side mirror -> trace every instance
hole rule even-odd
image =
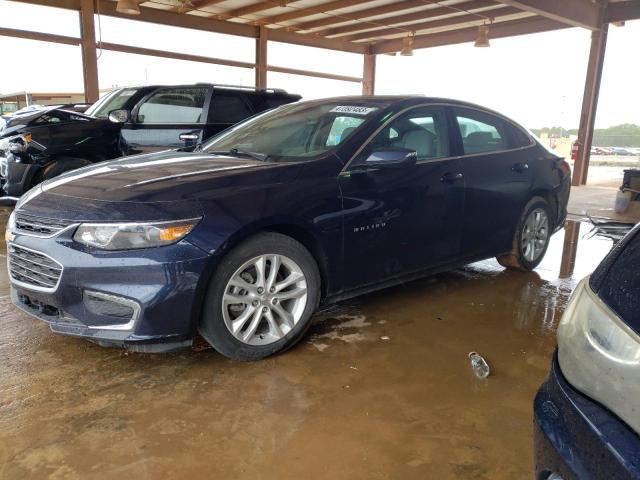
[[[130,118],[130,113],[128,110],[122,109],[118,109],[120,110],[114,110],[110,112],[109,113],[108,117],[111,122],[116,123],[126,123]]]
[[[374,150],[365,161],[364,166],[374,168],[405,168],[415,165],[417,160],[417,152],[414,150],[398,147],[391,147]]]

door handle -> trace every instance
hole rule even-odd
[[[197,133],[187,132],[188,133],[183,133],[179,135],[179,139],[185,141],[193,140],[197,140],[199,139],[199,135]]]
[[[441,182],[446,183],[453,183],[462,179],[464,174],[460,173],[453,173],[447,172],[440,178]]]
[[[512,171],[519,173],[522,173],[528,170],[529,169],[529,165],[526,163],[517,163],[512,166]]]

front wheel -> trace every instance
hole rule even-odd
[[[220,263],[209,285],[199,329],[200,334],[220,353],[230,358],[245,361],[260,359],[289,348],[300,340],[310,325],[312,315],[318,305],[320,296],[320,277],[316,262],[303,245],[289,237],[278,233],[264,232],[251,238],[229,252]]]
[[[526,206],[520,219],[514,235],[512,250],[508,253],[497,257],[498,263],[507,268],[524,271],[533,270],[542,260],[548,247],[552,232],[550,208],[548,202],[540,197],[534,197]]]

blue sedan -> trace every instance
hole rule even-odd
[[[87,167],[48,181],[24,195],[12,215],[7,232],[9,265],[13,302],[21,309],[47,322],[55,333],[84,337],[103,345],[115,345],[138,351],[166,351],[190,345],[198,332],[215,348],[228,357],[244,360],[259,359],[291,347],[303,337],[318,306],[489,257],[496,257],[506,268],[533,270],[544,257],[551,235],[564,224],[569,190],[569,167],[565,161],[539,143],[527,130],[500,114],[465,102],[425,97],[346,97],[287,105],[256,116],[221,133],[196,148],[135,156]]]
[[[640,479],[640,355],[640,276],[637,269],[640,264],[640,226],[634,229],[605,259],[591,276],[582,281],[576,289],[561,321],[558,331],[558,350],[554,356],[550,375],[539,391],[534,402],[534,434],[536,469],[536,480]]]

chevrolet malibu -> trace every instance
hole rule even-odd
[[[564,222],[569,191],[568,163],[544,147],[525,129],[498,113],[464,102],[424,97],[345,97],[289,105],[258,115],[217,135],[191,151],[171,151],[135,156],[87,167],[45,182],[24,195],[12,215],[7,230],[9,272],[13,301],[18,307],[48,323],[53,332],[87,338],[102,345],[121,346],[135,351],[158,352],[189,346],[198,332],[219,352],[234,359],[255,360],[289,348],[303,337],[318,306],[496,255],[502,266],[523,270],[533,269],[543,259],[550,237]]]

